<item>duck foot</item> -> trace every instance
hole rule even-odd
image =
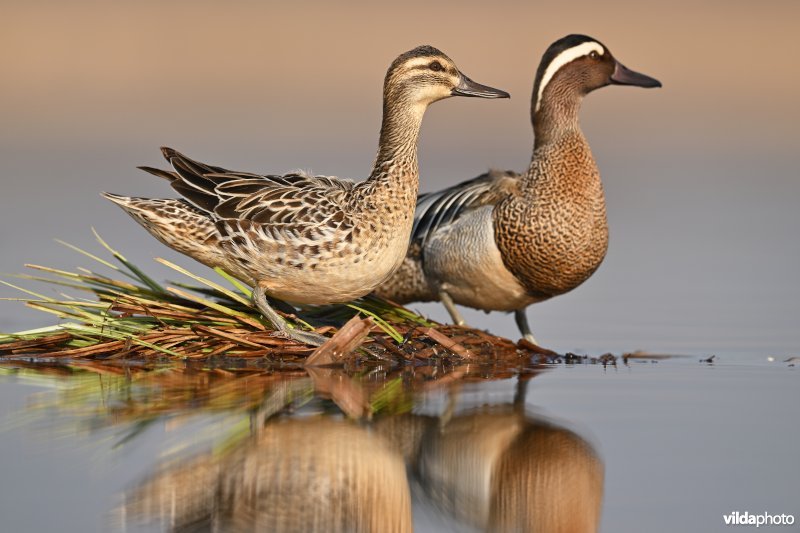
[[[313,346],[320,346],[328,340],[329,338],[317,333],[291,328],[285,319],[278,314],[267,302],[265,290],[256,283],[253,292],[253,302],[262,314],[274,327],[276,336],[291,339],[295,341]]]
[[[285,330],[276,330],[275,335],[277,337],[290,339],[302,343],[313,346],[318,347],[327,342],[330,338],[320,334],[313,332],[294,329],[287,329]]]

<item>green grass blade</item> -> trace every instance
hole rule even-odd
[[[198,282],[211,288],[217,291],[231,299],[244,305],[250,307],[252,303],[242,296],[216,283],[194,274],[183,268],[163,258],[155,258],[156,261],[168,267],[193,279]]]
[[[179,289],[175,287],[168,287],[168,291],[188,300],[196,302],[226,315],[238,318],[251,318],[246,314],[227,307],[195,294],[190,293]]]
[[[115,265],[95,255],[76,246],[66,242],[59,239],[55,239],[55,243],[56,242],[68,248],[92,259],[107,267],[112,269],[123,274],[130,276]]]
[[[102,286],[122,288],[131,292],[141,291],[146,289],[124,281],[116,280],[95,274],[90,275],[80,274],[34,264],[26,264],[25,266],[31,269],[49,273],[67,279],[77,280],[88,285]]]
[[[11,274],[7,277],[12,277],[16,279],[20,279],[44,283],[66,287],[84,291],[93,292],[91,288],[85,285],[78,283],[71,283],[67,281],[40,276],[36,276],[24,274]]]
[[[41,300],[48,301],[55,301],[55,299],[51,298],[18,286],[2,280],[0,280],[0,284],[5,285],[11,288],[15,289],[24,293],[35,297]]]
[[[44,334],[53,333],[63,330],[62,324],[22,331],[11,334],[4,334],[0,335],[0,338],[15,337],[36,336],[40,336]]]
[[[396,342],[401,343],[403,340],[403,336],[385,320],[373,312],[353,304],[347,304],[347,306],[364,314],[373,318],[381,329],[391,336]]]
[[[219,267],[215,267],[214,271],[230,283],[245,296],[248,300],[252,300],[252,291],[248,287]]]
[[[100,244],[104,247],[136,277],[152,290],[158,293],[165,293],[165,289],[158,283],[129,261],[120,253],[111,247],[102,239],[94,228],[92,228],[93,233]]]
[[[80,318],[80,315],[73,313],[68,312],[61,309],[56,308],[52,308],[45,305],[45,302],[32,301],[28,300],[30,301],[26,301],[26,306],[36,310],[52,314],[64,319],[76,318]]]
[[[65,330],[77,332],[77,334],[84,333],[85,335],[105,338],[115,340],[121,340],[125,341],[130,340],[131,343],[146,347],[175,357],[184,357],[179,353],[171,350],[143,340],[139,339],[128,334],[119,333],[109,330],[103,330],[99,328],[88,326],[81,324],[70,323],[63,325]]]

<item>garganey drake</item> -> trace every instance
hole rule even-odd
[[[455,303],[483,310],[514,311],[518,327],[527,340],[535,343],[525,312],[526,306],[570,291],[589,278],[602,262],[607,250],[608,232],[602,183],[588,144],[579,126],[578,114],[583,97],[591,91],[612,84],[645,87],[661,87],[660,81],[628,69],[616,60],[606,46],[591,37],[580,35],[569,35],[553,43],[544,54],[536,74],[531,105],[531,115],[535,137],[532,160],[526,173],[492,171],[452,187],[419,196],[408,255],[400,269],[375,292],[379,295],[400,303],[416,301],[442,301],[455,323],[464,324]]]
[[[326,304],[348,301],[370,293],[403,262],[409,242],[418,187],[417,142],[423,114],[430,103],[452,96],[469,96],[487,98],[507,98],[509,93],[476,83],[463,75],[449,57],[431,46],[421,46],[399,56],[388,69],[384,84],[383,117],[377,156],[370,178],[360,183],[298,172],[281,175],[263,175],[232,171],[194,161],[170,148],[161,149],[173,170],[167,171],[146,167],[140,168],[168,180],[183,199],[157,199],[126,197],[104,193],[105,197],[119,205],[160,242],[211,267],[220,267],[253,287],[254,303],[278,331],[295,340],[317,345],[327,339],[315,333],[293,329],[267,304],[267,296],[297,304]]]

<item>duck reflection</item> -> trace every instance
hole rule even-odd
[[[129,518],[160,518],[168,530],[178,531],[365,532],[370,531],[403,532],[412,531],[409,488],[403,458],[390,448],[384,440],[351,421],[324,416],[282,420],[268,424],[256,435],[220,457],[209,454],[164,467],[127,496],[122,512]]]
[[[494,532],[593,532],[598,530],[603,492],[603,462],[589,443],[573,431],[525,411],[525,382],[520,383],[514,403],[472,408],[458,414],[458,396],[453,392],[450,405],[440,417],[412,414],[380,417],[369,423],[328,414],[298,418],[289,416],[258,419],[251,436],[226,453],[202,455],[163,467],[127,495],[123,510],[127,519],[160,518],[165,528],[174,531],[297,531],[400,532],[413,530],[410,485],[419,490],[418,500],[430,503],[462,527]]]
[[[602,461],[591,445],[573,431],[537,416],[526,413],[524,398],[527,381],[520,381],[514,403],[482,407],[454,416],[448,415],[453,406],[440,418],[409,415],[377,421],[376,431],[386,436],[406,458],[428,500],[457,521],[482,531],[499,532],[596,532],[599,526],[603,492],[604,470]]]

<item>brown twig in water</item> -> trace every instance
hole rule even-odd
[[[321,346],[316,349],[307,359],[305,365],[308,366],[321,366],[339,363],[343,357],[347,356],[359,347],[370,333],[373,323],[371,318],[362,319],[357,315],[352,318],[335,334]]]

